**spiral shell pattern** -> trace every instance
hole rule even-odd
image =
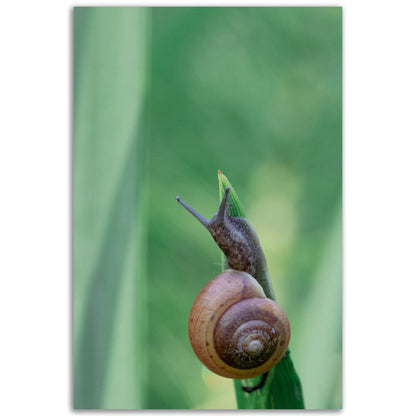
[[[265,297],[264,291],[255,279],[247,273],[233,270],[226,270],[208,283],[199,294],[192,306],[188,324],[188,328],[191,344],[200,361],[209,369],[215,373],[225,377],[237,379],[251,378],[267,372],[280,361],[286,351],[290,337],[290,328],[288,319],[282,308],[275,302]]]

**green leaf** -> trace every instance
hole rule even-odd
[[[261,388],[251,393],[247,393],[242,390],[242,386],[254,386],[258,384],[262,376],[246,380],[234,380],[235,392],[239,409],[304,409],[304,404],[301,383],[295,369],[288,349],[285,356],[282,359],[269,373],[265,385]],[[245,217],[244,211],[238,196],[227,177],[219,170],[218,173],[220,197],[220,202],[227,186],[230,188],[229,199],[232,204],[230,211],[231,216]]]
[[[246,217],[241,203],[233,187],[226,176],[218,169],[219,190],[220,194],[220,202],[224,194],[226,188],[228,187],[230,188],[230,192],[228,197],[228,201],[230,201],[232,205],[229,212],[230,216],[239,217]]]
[[[145,169],[146,142],[144,128],[148,38],[147,33],[147,8],[80,8],[74,8],[74,409],[133,409],[145,407],[147,386],[146,293],[146,246],[147,236],[145,208],[147,204]]]

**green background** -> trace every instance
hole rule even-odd
[[[220,272],[220,252],[206,230],[175,201],[176,194],[209,218],[218,208],[217,169],[221,169],[235,187],[249,219],[257,231],[265,253],[277,298],[289,316],[292,332],[290,347],[295,367],[302,381],[306,408],[341,408],[342,390],[342,8],[74,8],[74,356],[74,408],[148,409],[202,408],[223,409],[236,407],[232,381],[205,372],[191,349],[187,334],[187,319],[192,302],[205,283]]]

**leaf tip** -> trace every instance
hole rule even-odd
[[[221,188],[221,183],[225,188],[226,184],[228,184],[229,183],[225,175],[222,173],[220,169],[218,169],[218,178],[220,186]]]

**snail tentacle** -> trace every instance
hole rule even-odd
[[[197,219],[210,233],[225,255],[229,269],[218,275],[207,284],[198,295],[191,309],[188,324],[189,336],[193,350],[202,363],[209,369],[220,376],[236,379],[247,379],[262,375],[260,382],[255,386],[250,387],[244,386],[243,390],[249,393],[263,387],[266,381],[268,372],[281,360],[287,349],[290,337],[290,327],[288,319],[284,311],[276,302],[267,271],[266,261],[255,230],[245,218],[230,216],[231,203],[226,202],[231,189],[227,186],[222,199],[218,211],[210,221],[177,197],[177,201]]]

